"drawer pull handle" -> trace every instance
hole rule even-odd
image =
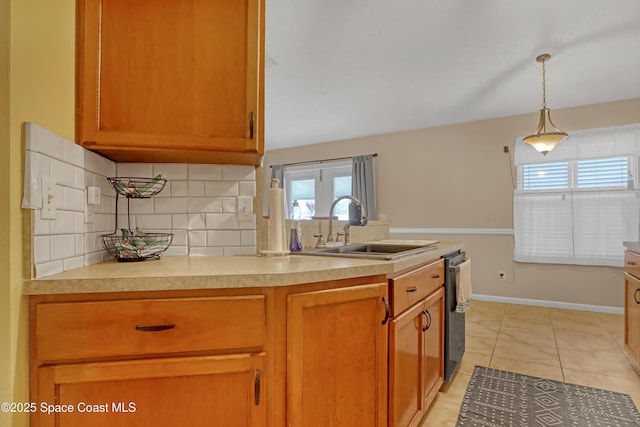
[[[385,295],[382,298],[382,302],[384,303],[385,309],[385,316],[382,322],[383,325],[387,324],[388,321],[390,317],[390,309],[391,311],[390,305]]]
[[[440,274],[438,273],[436,273],[432,275],[432,278],[435,279],[440,278]]]
[[[627,265],[631,265],[632,266],[636,265],[636,262],[632,261],[628,261],[627,264]]]
[[[249,121],[249,127],[250,135],[250,139],[253,139],[254,137],[254,112],[250,112]]]
[[[255,406],[259,406],[260,402],[261,377],[261,373],[260,369],[255,371],[254,382],[254,400]]]
[[[430,312],[426,309],[421,313],[425,315],[427,320],[425,325],[422,329],[423,332],[425,332],[430,328],[432,320]]]
[[[640,298],[639,300],[638,295],[640,292],[640,288],[638,288],[634,293],[634,299],[636,303],[636,304],[640,304]]]
[[[406,289],[406,292],[410,293],[417,292],[418,290],[417,286],[413,286],[413,287]]]
[[[177,326],[174,324],[166,324],[164,325],[136,325],[135,328],[137,331],[146,332],[158,332],[173,329]]]

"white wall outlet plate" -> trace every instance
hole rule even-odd
[[[101,202],[101,189],[98,187],[94,186],[90,186],[88,187],[87,188],[87,203],[90,205],[99,205]]]
[[[237,213],[238,221],[251,221],[253,218],[253,207],[252,203],[254,198],[247,196],[241,196],[236,200],[238,200],[237,205]]]
[[[56,181],[51,179],[45,178],[41,179],[42,187],[42,200],[41,219],[55,220],[56,216],[55,195]]]

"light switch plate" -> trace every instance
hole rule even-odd
[[[90,186],[88,187],[87,188],[87,203],[90,205],[99,205],[101,202],[101,189],[98,187],[94,186]]]
[[[42,196],[42,202],[41,219],[45,219],[52,220],[56,219],[55,192],[56,185],[56,181],[51,179],[45,178],[41,178]]]
[[[248,221],[252,220],[253,216],[253,208],[252,206],[253,198],[248,196],[241,196],[236,200],[238,200],[237,213],[238,221]]]

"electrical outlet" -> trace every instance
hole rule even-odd
[[[505,271],[498,271],[498,280],[503,281],[507,280],[506,279],[506,275]]]
[[[41,219],[54,220],[56,219],[56,201],[55,199],[56,181],[51,179],[45,178],[41,178],[42,198],[42,202]]]
[[[251,221],[253,216],[253,210],[252,203],[254,198],[246,196],[242,196],[237,198],[237,215],[238,221]]]
[[[505,145],[504,147],[503,145],[503,152],[505,153],[509,153],[509,147]]]

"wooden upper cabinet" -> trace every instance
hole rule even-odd
[[[77,42],[76,141],[87,148],[118,162],[174,162],[260,164],[263,153],[264,0],[163,0],[153,1],[131,0],[77,0]]]

